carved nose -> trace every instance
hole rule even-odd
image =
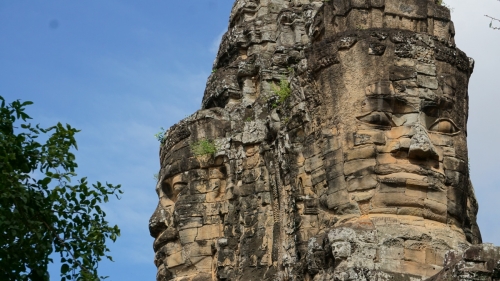
[[[165,222],[166,220],[166,213],[164,209],[162,207],[159,203],[155,211],[151,217],[149,221],[149,227],[150,235],[155,238],[159,236],[159,234],[167,228],[167,226]]]
[[[415,126],[415,133],[411,139],[408,157],[414,159],[420,159],[424,160],[427,159],[431,159],[438,160],[438,155],[434,146],[431,142],[427,133],[425,129],[420,126]]]

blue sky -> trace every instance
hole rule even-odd
[[[78,176],[88,176],[90,182],[100,181],[121,184],[125,193],[120,201],[115,200],[105,206],[110,221],[122,228],[122,236],[111,247],[115,262],[102,262],[101,273],[110,276],[110,280],[155,280],[156,269],[153,264],[152,240],[148,231],[148,220],[157,203],[154,174],[159,170],[158,143],[154,137],[161,127],[167,128],[188,115],[199,109],[207,77],[209,76],[220,38],[226,28],[233,0],[153,1],[83,0],[0,0],[0,93],[8,101],[19,99],[35,102],[27,109],[35,122],[47,127],[58,122],[67,123],[82,130],[77,136],[79,148],[77,154]],[[459,47],[477,61],[470,85],[469,154],[473,182],[480,205],[479,223],[483,234],[483,240],[500,245],[500,225],[498,203],[500,199],[500,151],[497,146],[500,135],[497,114],[500,103],[498,68],[500,64],[500,32],[488,28],[489,21],[484,14],[500,17],[500,3],[493,0],[448,0],[457,31],[456,40]],[[52,266],[52,280],[58,280],[59,267]]]

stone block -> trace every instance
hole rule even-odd
[[[464,172],[466,167],[465,164],[465,162],[459,159],[452,157],[444,157],[443,162],[444,169],[449,170],[457,171],[461,171]]]
[[[365,92],[366,96],[381,96],[394,95],[395,92],[393,87],[391,81],[380,81],[366,87]]]
[[[380,182],[378,192],[383,193],[403,193],[405,192],[405,188],[403,184],[394,184],[390,183]]]
[[[324,159],[323,162],[325,167],[330,167],[340,163],[343,163],[343,154],[342,150],[338,149],[338,150],[333,151],[324,155]]]
[[[358,178],[353,178],[348,180],[347,183],[347,190],[350,192],[357,191],[361,191],[375,188],[377,186],[378,182],[375,176],[373,175],[368,175]]]
[[[403,247],[387,246],[382,245],[381,247],[380,245],[380,257],[383,261],[385,259],[398,260],[402,260],[404,257],[404,249]]]
[[[179,232],[179,236],[181,243],[181,244],[185,245],[186,244],[192,243],[194,242],[196,237],[198,234],[198,228],[190,228],[188,229],[180,230]]]
[[[304,168],[306,172],[310,172],[319,168],[323,166],[323,161],[317,154],[316,156],[306,159],[304,164]]]
[[[326,180],[330,181],[331,180],[342,176],[342,177],[344,176],[344,172],[343,163],[341,163],[331,166],[325,168],[326,178]]]
[[[418,77],[417,76],[417,74],[414,68],[408,67],[392,66],[390,69],[390,80],[393,81],[404,80],[414,78]]]
[[[438,88],[438,81],[436,77],[429,76],[423,75],[418,75],[417,78],[417,82],[418,86],[419,86],[435,90]]]
[[[427,199],[430,200],[438,202],[442,204],[446,204],[447,200],[447,192],[442,190],[428,190],[427,195]]]
[[[454,147],[442,147],[443,152],[443,156],[454,157],[456,156],[456,152]]]
[[[179,225],[178,226],[180,230],[191,228],[195,228],[200,227],[203,225],[203,219],[201,214],[201,212],[199,217],[186,217],[179,221]]]
[[[428,10],[426,5],[424,5],[421,1],[415,0],[406,0],[404,1],[386,1],[385,6],[385,13],[394,15],[405,18],[420,19],[426,19]]]
[[[458,186],[460,182],[461,175],[459,172],[451,170],[445,170],[446,182],[447,184],[455,186]]]
[[[406,67],[413,68],[416,64],[416,60],[411,58],[398,58],[394,61],[394,65],[400,67]]]
[[[202,240],[206,240],[218,238],[222,236],[221,226],[217,224],[214,224],[210,225],[205,225],[198,229],[198,232],[196,238],[197,241]]]
[[[203,276],[211,278],[211,275],[207,273],[212,271],[212,265],[213,261],[212,257],[200,257],[198,258],[190,258],[191,261],[198,271],[203,272],[204,272]],[[200,280],[208,280],[206,279],[197,279]]]
[[[410,207],[398,207],[397,215],[411,216],[424,218],[423,217],[424,210],[422,208]],[[409,221],[408,224],[413,225],[419,225],[419,221]]]
[[[400,127],[395,127],[391,128],[391,130],[386,133],[386,136],[391,139],[397,139],[403,137],[411,138],[415,133],[415,129],[411,126],[398,126]]]
[[[405,248],[404,251],[404,260],[408,261],[412,261],[418,263],[425,263],[426,261],[426,251],[423,249],[409,249]]]
[[[266,127],[264,123],[265,122],[258,120],[260,121],[257,121],[245,122],[244,127],[244,129],[242,137],[242,143],[245,144],[253,144],[262,142],[265,138],[267,131]]]
[[[330,209],[332,209],[339,206],[344,204],[349,203],[349,196],[346,190],[344,189],[345,190],[340,190],[336,192],[332,193],[327,196],[327,207]]]
[[[375,147],[373,146],[365,146],[361,147],[355,148],[345,150],[344,155],[344,159],[345,161],[349,161],[359,159],[364,159],[371,158],[375,157]]]
[[[397,160],[392,154],[388,153],[378,153],[376,158],[377,164],[394,164],[398,161]]]
[[[331,137],[325,138],[325,142],[323,148],[323,154],[326,154],[340,149],[342,144],[339,138],[335,136]]]
[[[402,192],[392,192],[394,193],[389,193],[377,194],[373,197],[372,201],[374,207],[415,207],[422,208],[424,205],[424,200],[417,198],[411,197]]]
[[[396,215],[398,210],[398,208],[394,207],[390,208],[384,207],[378,207],[373,204],[372,208],[370,208],[369,213],[372,214],[389,214]]]
[[[364,159],[362,160],[357,160],[349,161],[344,163],[344,173],[346,176],[349,175],[361,172],[366,169],[369,168],[373,167],[377,164],[375,159]]]
[[[416,198],[422,199],[422,200],[426,198],[427,194],[427,190],[417,187],[411,186],[407,186],[405,190],[405,195]],[[406,181],[411,181],[411,179],[410,179]]]
[[[249,184],[238,184],[235,189],[234,192],[236,194],[242,196],[247,196],[251,195],[255,193],[255,184],[251,183]]]
[[[184,256],[183,256],[182,252],[176,252],[178,253],[173,253],[167,256],[166,261],[167,268],[170,268],[177,267],[177,266],[185,264],[186,261]]]
[[[423,214],[423,218],[429,220],[438,221],[436,222],[446,223],[448,222],[448,218],[446,213],[444,214],[437,214],[428,209],[424,209]]]
[[[442,134],[428,134],[429,137],[431,141],[434,145],[445,146],[447,146],[452,147],[454,143],[453,141],[453,137],[451,136],[446,135]]]
[[[416,66],[416,69],[417,73],[432,76],[436,76],[436,66],[433,64],[418,63]]]
[[[372,130],[360,130],[353,134],[354,144],[356,146],[366,144],[371,144],[382,145],[386,143],[384,131]]]
[[[436,214],[441,215],[446,215],[447,209],[447,202],[441,203],[443,202],[438,202],[433,200],[425,199],[424,202],[425,208],[431,211]]]
[[[327,175],[324,169],[322,168],[321,168],[314,170],[311,174],[311,181],[312,185],[315,185],[327,179]]]
[[[341,190],[345,190],[347,185],[346,186],[346,182],[344,176],[339,176],[339,177],[329,180],[328,181],[328,189],[327,194],[331,194],[337,192]]]
[[[381,258],[380,263],[380,269],[387,272],[401,272],[401,267],[402,262],[401,260],[391,259],[387,259]]]
[[[416,275],[418,276],[422,276],[422,273],[426,271],[427,267],[425,264],[418,263],[413,261],[402,261],[401,264],[401,268],[403,273],[408,274]]]

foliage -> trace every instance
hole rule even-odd
[[[289,96],[290,96],[291,92],[290,84],[287,79],[284,78],[280,80],[280,84],[278,87],[275,83],[271,85],[273,93],[278,96],[278,100],[276,105],[275,103],[275,107],[279,104],[283,103]]]
[[[491,21],[490,22],[489,27],[495,30],[500,30],[500,26],[496,26],[495,27],[494,22],[497,24],[499,24],[500,23],[500,19],[497,19],[487,15],[484,15],[489,18],[490,18]]]
[[[500,19],[498,19],[494,17],[487,15],[484,16],[487,17],[491,20],[490,21],[489,27],[494,30],[500,30]],[[500,0],[496,0],[499,1],[500,1]]]
[[[69,125],[64,126],[60,123],[45,129],[26,122],[30,117],[25,111],[25,107],[33,103],[29,101],[23,102],[17,100],[7,105],[4,98],[0,95],[0,234],[0,280],[49,280],[48,265],[53,260],[48,256],[53,252],[59,253],[61,260],[61,280],[100,280],[97,270],[99,261],[104,257],[113,260],[107,254],[109,250],[105,243],[109,238],[114,242],[121,232],[117,226],[110,226],[105,219],[106,213],[101,209],[100,204],[109,200],[109,196],[121,194],[120,185],[104,184],[98,182],[90,186],[85,177],[78,180],[76,184],[71,184],[71,179],[76,177],[75,169],[77,165],[72,149],[78,149],[74,135],[79,131]],[[45,138],[46,142],[39,142],[38,137]]]
[[[162,127],[161,127],[159,132],[154,135],[156,139],[161,143],[159,144],[164,144],[165,140],[165,134],[166,130]]]
[[[198,141],[191,144],[191,152],[196,156],[200,156],[211,155],[215,154],[217,150],[216,149],[214,142],[211,140],[206,139],[202,139]]]

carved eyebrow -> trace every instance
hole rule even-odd
[[[452,105],[450,101],[443,99],[438,99],[434,100],[422,100],[420,104],[420,110],[429,116],[434,117],[438,117],[439,114],[443,111],[445,111],[452,108]]]
[[[409,101],[404,98],[399,96],[389,95],[374,97],[369,97],[365,100],[365,104],[367,111],[383,111],[393,113],[409,113],[419,111],[415,107],[411,106]]]
[[[439,104],[435,101],[424,101],[426,100],[422,101],[420,107],[422,112],[424,112],[427,116],[434,117],[438,117],[440,112],[440,108]]]

